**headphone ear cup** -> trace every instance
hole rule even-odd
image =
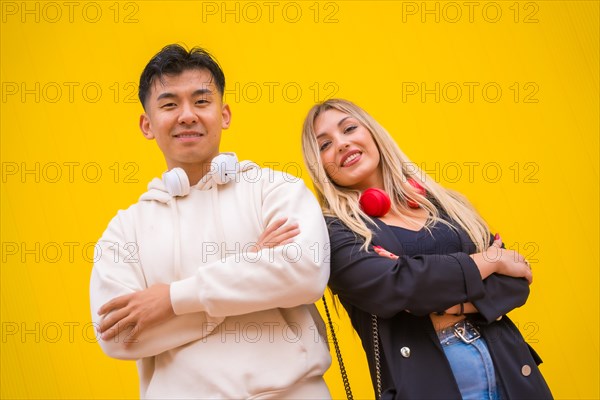
[[[220,154],[212,160],[213,166],[217,168],[215,168],[215,172],[213,176],[214,181],[218,184],[224,184],[234,179],[237,172],[237,165],[238,161],[236,156],[232,154],[227,153]]]
[[[364,191],[361,195],[359,201],[360,206],[363,211],[368,215],[372,217],[381,217],[388,213],[391,207],[391,201],[389,197],[386,192],[380,189],[374,188],[369,188]]]
[[[163,172],[162,179],[164,184],[168,192],[172,196],[184,196],[188,195],[190,191],[190,187],[189,180],[185,171],[181,168],[178,167],[164,173]]]
[[[416,191],[419,195],[425,196],[426,195],[426,191],[421,184],[414,179],[410,177],[407,181]],[[407,205],[411,208],[415,209],[420,207],[419,203],[411,199],[407,200]]]

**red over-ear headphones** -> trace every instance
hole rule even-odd
[[[362,210],[368,215],[372,217],[382,217],[389,212],[391,205],[391,200],[385,191],[377,188],[369,188],[362,193],[359,199],[359,203]],[[406,181],[421,195],[425,195],[426,191],[415,179],[410,178]],[[419,204],[415,200],[407,199],[407,205],[411,208],[420,208]]]
[[[361,195],[359,199],[359,204],[362,210],[368,215],[372,217],[381,217],[385,215],[390,210],[391,206],[391,202],[389,197],[386,192],[380,189],[376,188],[369,188],[364,191]]]
[[[414,179],[410,178],[406,181],[416,190],[416,192],[420,195],[425,197],[426,191],[421,184]],[[411,199],[407,199],[407,205],[411,208],[420,208],[419,204],[415,201]]]

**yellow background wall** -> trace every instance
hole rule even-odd
[[[220,60],[228,79],[226,99],[233,111],[233,126],[225,133],[221,149],[300,176],[310,185],[298,144],[303,117],[313,103],[333,96],[351,99],[366,109],[391,132],[407,155],[441,183],[467,195],[510,248],[521,250],[533,263],[535,281],[527,305],[511,313],[526,338],[544,358],[542,369],[557,399],[599,399],[598,271],[599,5],[598,1],[271,1],[160,1],[1,2],[1,243],[1,398],[62,398],[81,399],[134,398],[138,396],[136,364],[107,358],[97,346],[89,315],[88,286],[94,244],[116,211],[135,202],[150,180],[164,171],[165,163],[155,144],[144,139],[136,126],[141,109],[136,100],[137,81],[146,61],[168,42],[205,46]],[[356,399],[373,397],[360,344],[344,314],[336,322]],[[344,397],[336,362],[326,376],[335,397]]]

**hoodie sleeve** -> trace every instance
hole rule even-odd
[[[199,266],[195,275],[171,284],[171,300],[176,314],[185,314],[204,311],[215,318],[243,314],[275,308],[290,308],[315,302],[323,295],[329,276],[329,243],[326,225],[317,201],[300,178],[270,170],[269,178],[255,183],[255,188],[260,188],[260,218],[264,228],[277,218],[285,217],[299,223],[300,233],[291,244],[261,250],[257,253],[248,253],[241,257],[237,255],[229,255],[225,259]],[[247,212],[254,212],[251,205],[247,204]]]
[[[90,287],[90,299],[93,324],[97,328],[103,319],[97,314],[101,306],[115,297],[146,289],[147,285],[143,270],[135,256],[135,239],[124,234],[124,226],[134,226],[126,211],[121,211],[112,221],[95,247],[94,266],[91,274]],[[138,359],[152,356],[202,338],[207,335],[217,326],[220,321],[210,318],[204,313],[199,312],[181,316],[177,316],[155,327],[146,328],[134,342],[127,340],[132,330],[124,327],[116,337],[108,341],[103,341],[98,334],[98,342],[105,353],[109,356],[120,359]]]

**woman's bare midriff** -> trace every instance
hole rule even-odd
[[[457,322],[461,321],[461,320],[465,319],[465,315],[458,315],[450,314],[438,315],[433,312],[430,316],[434,328],[436,332],[453,325]]]

